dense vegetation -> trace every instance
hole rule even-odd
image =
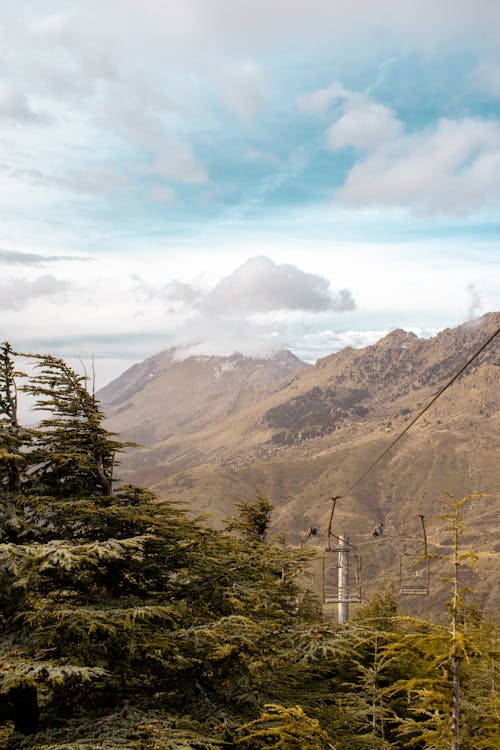
[[[461,516],[466,500],[448,499],[446,518],[455,541],[450,553],[450,602],[446,625],[402,617],[391,592],[376,597],[345,627],[323,620],[313,596],[303,590],[309,554],[266,539],[271,509],[264,497],[239,505],[224,534],[190,519],[174,502],[160,502],[147,490],[131,486],[113,487],[115,456],[126,446],[103,427],[103,415],[85,380],[53,356],[30,357],[36,372],[28,377],[15,368],[23,359],[5,343],[0,351],[0,711],[3,722],[0,744],[4,749],[74,750],[168,750],[222,748],[249,750],[349,750],[401,748],[492,749],[500,744],[497,648],[493,626],[465,607],[458,583],[458,568],[472,558],[459,550]],[[36,429],[24,429],[17,420],[17,395],[23,389],[47,415]]]

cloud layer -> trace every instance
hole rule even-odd
[[[68,261],[85,260],[74,256],[54,255],[47,255],[10,250],[0,249],[0,264],[11,265],[40,266],[49,263]]]
[[[500,6],[497,0],[379,0],[240,0],[236,4],[223,0],[62,0],[22,0],[3,4],[0,20],[1,69],[0,98],[0,294],[2,335],[70,349],[145,356],[177,339],[208,348],[284,345],[317,351],[343,332],[381,331],[393,326],[436,327],[459,323],[467,314],[499,307],[498,230],[500,219]]]

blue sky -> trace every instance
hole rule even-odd
[[[0,331],[18,347],[115,360],[103,373],[104,380],[130,362],[172,345],[200,353],[261,352],[283,345],[311,361],[343,346],[368,344],[393,327],[406,327],[426,335],[500,307],[500,4],[493,0],[422,0],[418,3],[402,0],[238,0],[111,0],[5,1],[0,10]]]

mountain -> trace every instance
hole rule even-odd
[[[235,412],[258,403],[297,372],[309,367],[287,350],[265,358],[246,357],[237,353],[229,357],[211,356],[192,356],[182,359],[173,348],[154,356],[134,366],[99,392],[98,397],[105,406],[113,427],[128,438],[149,447],[165,441],[178,440],[180,436],[193,435],[210,425],[230,417]]]
[[[196,514],[208,514],[207,522],[217,525],[232,513],[234,502],[265,494],[275,507],[275,529],[297,544],[312,525],[319,530],[312,542],[320,549],[326,546],[332,495],[342,495],[336,506],[333,526],[335,534],[348,531],[352,542],[363,552],[364,578],[370,591],[391,580],[398,582],[401,555],[421,552],[423,541],[419,515],[425,516],[433,552],[445,549],[449,539],[442,521],[436,518],[443,510],[437,499],[446,491],[458,496],[490,489],[499,484],[498,459],[500,448],[498,388],[499,335],[377,465],[358,483],[362,474],[500,324],[500,313],[489,313],[477,321],[447,330],[430,339],[421,339],[399,329],[364,350],[347,348],[308,367],[286,351],[268,359],[199,357],[176,361],[174,352],[163,352],[129,371],[99,394],[109,417],[109,428],[143,444],[122,459],[121,479],[151,486],[160,496],[174,497],[189,504]],[[498,487],[489,498],[476,497],[471,501],[465,543],[478,548],[482,572],[474,585],[480,590],[484,607],[492,607],[497,600],[491,584],[500,555],[500,514]],[[441,567],[436,563],[433,574],[436,591],[440,588]],[[374,539],[372,529],[384,523],[384,539]]]

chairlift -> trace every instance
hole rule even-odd
[[[355,552],[356,547],[349,542],[347,538],[335,536],[332,531],[333,517],[338,497],[332,497],[332,508],[329,521],[328,529],[327,546],[322,555],[322,594],[323,604],[360,603],[362,594],[362,557]],[[337,541],[332,545],[332,537]]]
[[[324,604],[357,603],[362,603],[362,557],[355,552],[356,548],[347,541],[341,540],[341,544],[325,549],[322,556],[322,598]]]
[[[419,555],[414,553],[403,553],[400,557],[400,579],[399,594],[406,595],[416,596],[421,595],[428,596],[430,588],[430,559],[427,552],[427,539],[424,520],[424,516],[419,514],[421,521],[423,536],[423,553]]]
[[[399,593],[402,595],[410,595],[414,596],[419,595],[428,595],[430,586],[430,560],[426,559],[421,556],[406,553],[400,556],[400,584]]]

